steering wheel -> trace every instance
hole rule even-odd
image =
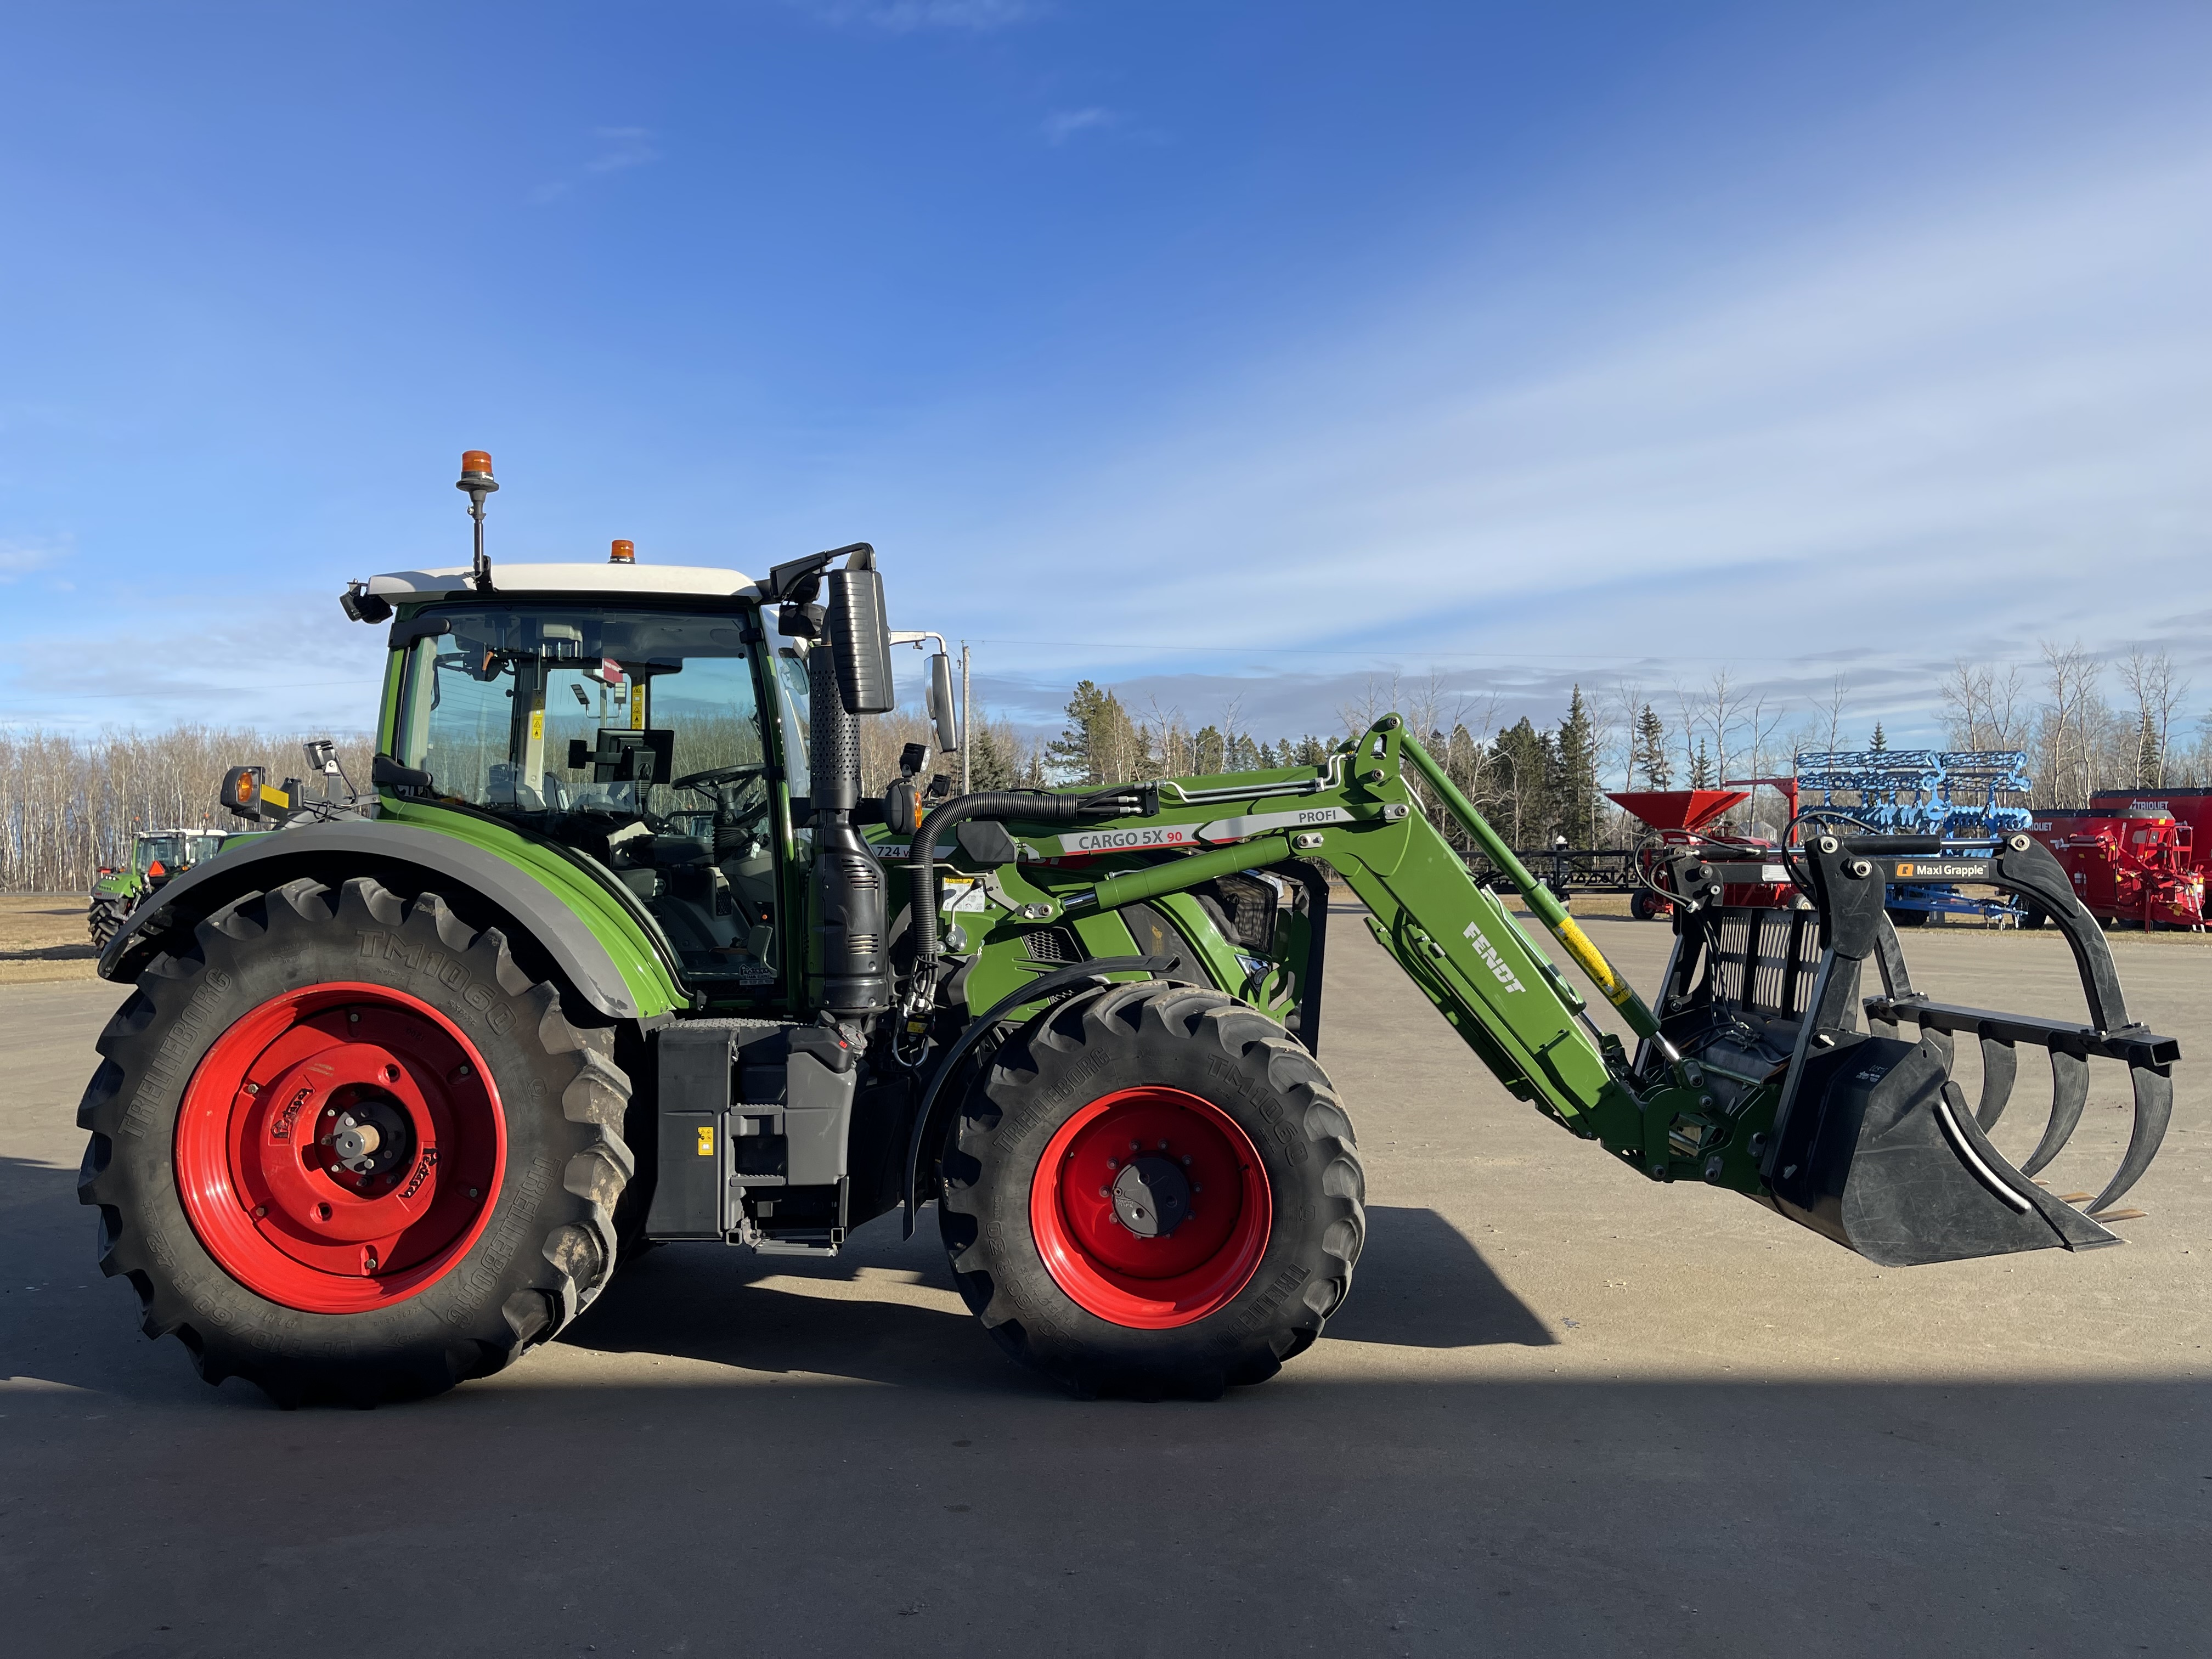
[[[763,774],[767,770],[766,763],[749,763],[700,771],[674,780],[671,787],[708,791],[745,777]]]

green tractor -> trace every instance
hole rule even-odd
[[[131,862],[126,866],[101,867],[88,901],[88,924],[92,945],[104,949],[132,911],[146,896],[220,851],[227,840],[222,832],[182,829],[140,831],[134,836]]]
[[[1311,766],[1107,787],[961,794],[921,783],[921,751],[879,800],[861,798],[859,726],[895,702],[881,574],[866,544],[789,561],[757,580],[725,569],[588,562],[489,565],[481,545],[489,458],[464,460],[478,544],[471,567],[394,573],[348,586],[347,614],[390,630],[371,792],[173,879],[108,941],[100,971],[134,988],[99,1041],[80,1195],[99,1211],[100,1265],[137,1288],[149,1334],[178,1336],[206,1379],[246,1376],[282,1402],[417,1397],[497,1370],[563,1329],[653,1241],[714,1241],[769,1254],[832,1256],[864,1223],[896,1213],[909,1235],[931,1206],[960,1292],[1006,1354],[1079,1395],[1205,1397],[1265,1379],[1315,1340],[1348,1293],[1364,1238],[1363,1174],[1352,1126],[1321,1060],[1332,878],[1363,901],[1374,936],[1508,1090],[1644,1177],[1726,1186],[1878,1261],[1900,1264],[2117,1243],[2112,1207],[2158,1150],[2179,1046],[2130,1022],[2106,946],[2047,852],[2024,836],[1974,847],[1824,836],[1790,853],[1787,901],[1753,909],[1721,901],[1768,879],[1683,849],[1663,868],[1676,944],[1656,1009],[1630,988],[1393,715]],[[2073,938],[2089,1017],[2064,1022],[1951,1006],[1913,990],[1881,902],[1891,878],[1930,863],[2033,896]],[[2092,1060],[2130,1068],[2136,1130],[2117,1175],[2094,1199],[2062,1200],[2032,1179],[2078,1121]],[[2017,1168],[1990,1142],[2022,1043],[2051,1058],[2053,1111],[2037,1154]],[[1525,930],[1447,842],[1451,824],[1512,880],[1540,927]],[[1959,1036],[1981,1045],[1981,1098],[1971,1107],[1949,1071]],[[939,749],[959,744],[942,656],[931,664]],[[1544,933],[1618,1013],[1605,1025],[1536,935]],[[256,781],[234,773],[224,800],[251,817]]]

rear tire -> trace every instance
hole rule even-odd
[[[96,949],[103,950],[118,930],[123,919],[122,913],[106,901],[95,901],[88,912],[88,923],[90,941]]]
[[[612,1061],[612,1033],[571,1024],[555,987],[521,972],[500,931],[470,928],[437,893],[404,900],[370,878],[353,878],[339,891],[307,878],[237,901],[198,925],[186,948],[154,959],[96,1043],[104,1060],[86,1090],[78,1120],[91,1133],[78,1185],[81,1201],[99,1206],[101,1270],[134,1284],[149,1336],[177,1335],[210,1383],[235,1374],[257,1383],[282,1406],[325,1399],[360,1405],[433,1394],[499,1369],[555,1334],[602,1291],[617,1260],[613,1208],[635,1167],[620,1133],[630,1084]],[[342,1109],[384,1122],[384,1152],[362,1156],[363,1173],[336,1167],[326,1130]]]
[[[1143,982],[1065,1002],[1006,1042],[952,1127],[943,1164],[940,1228],[962,1295],[1007,1355],[1079,1395],[1212,1398],[1229,1385],[1261,1382],[1315,1340],[1346,1293],[1364,1238],[1364,1176],[1349,1123],[1317,1061],[1276,1023],[1219,991]],[[1135,1177],[1144,1164],[1154,1193],[1188,1176],[1187,1217],[1157,1237],[1139,1235],[1113,1218],[1126,1197],[1117,1183],[1110,1202],[1096,1193],[1115,1171]],[[1134,1127],[1145,1146],[1132,1155],[1116,1137]]]

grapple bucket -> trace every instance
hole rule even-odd
[[[1753,1136],[1766,1201],[1782,1213],[1884,1265],[1912,1265],[2052,1247],[2078,1249],[2120,1242],[2104,1223],[2155,1156],[2169,1119],[2178,1042],[2130,1021],[2106,941],[2047,849],[2022,834],[1996,843],[1946,851],[1942,842],[1917,838],[1819,839],[1797,855],[1810,905],[1781,909],[1680,905],[1662,1029],[1700,1072],[1723,1110],[1735,1109],[1747,1127],[1771,1109],[1771,1125]],[[1935,1001],[1913,988],[1883,900],[1891,880],[1936,880],[1995,884],[2032,897],[2067,934],[2087,1000],[2087,1023],[2002,1013]],[[2054,1195],[2034,1180],[2074,1133],[2088,1094],[2092,1063],[2118,1061],[2130,1070],[2136,1116],[2119,1167],[2096,1194]],[[2047,1054],[2052,1079],[2051,1114],[2035,1151],[2016,1167],[1988,1138],[2008,1106],[2023,1045]],[[1951,1071],[1959,1039],[1976,1042],[1982,1058],[1979,1099],[1971,1106]],[[1862,981],[1870,961],[1881,983],[1876,995]]]

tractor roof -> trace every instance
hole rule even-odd
[[[757,584],[744,573],[724,568],[593,562],[535,563],[501,561],[493,565],[494,593],[509,598],[565,594],[644,598],[696,597],[758,598]],[[470,585],[470,567],[392,572],[371,577],[368,592],[396,604],[477,592]]]

